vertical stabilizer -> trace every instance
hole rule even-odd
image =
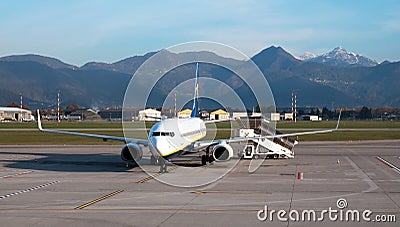
[[[195,89],[193,103],[192,111],[190,116],[191,118],[198,117],[198,66],[199,66],[197,62],[196,67],[195,84]]]

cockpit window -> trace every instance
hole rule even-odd
[[[153,131],[152,136],[168,136],[173,137],[175,135],[174,132],[154,132]]]

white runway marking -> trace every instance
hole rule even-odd
[[[55,184],[59,183],[61,181],[52,181],[54,182],[50,182],[45,184],[40,185],[27,189],[12,193],[6,195],[0,196],[0,200],[3,199],[20,194],[36,190]]]
[[[376,159],[377,159],[386,165],[390,168],[391,168],[397,172],[400,173],[400,168],[399,168],[391,163],[382,158],[383,157],[377,156]]]

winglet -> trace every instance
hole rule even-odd
[[[335,130],[337,130],[339,127],[340,120],[342,111],[342,109],[340,109],[340,111],[337,123]]]
[[[40,131],[43,131],[41,120],[40,112],[38,108],[37,110],[37,114],[38,128]]]

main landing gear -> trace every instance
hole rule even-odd
[[[208,146],[205,151],[205,154],[201,156],[201,165],[207,165],[207,162],[211,163],[213,162],[213,158],[210,155],[210,147],[212,146]]]
[[[160,166],[160,171],[158,172],[162,173],[166,173],[167,171],[167,164],[166,160],[162,157],[159,157],[158,160],[158,162]]]
[[[153,165],[159,165],[160,167],[159,173],[166,173],[167,171],[167,161],[162,157],[158,157],[156,158],[155,156],[151,155],[150,158],[150,164]]]
[[[151,154],[150,160],[150,164],[153,165],[157,164],[158,162],[157,158],[156,158],[152,155]]]

